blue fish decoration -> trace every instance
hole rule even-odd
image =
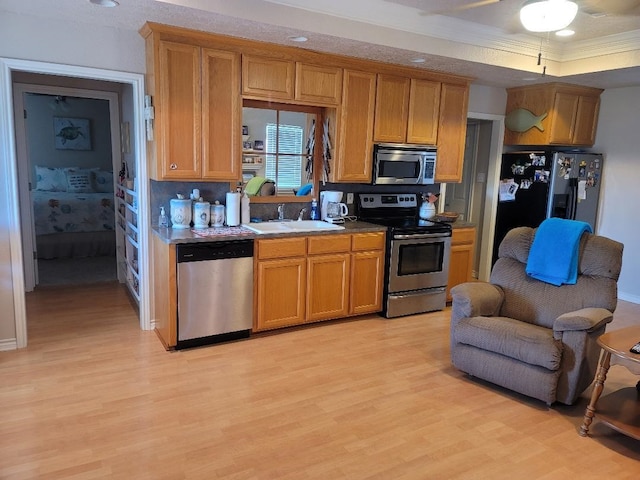
[[[534,127],[538,128],[541,132],[545,130],[541,122],[547,117],[548,113],[544,113],[538,117],[531,112],[523,108],[517,108],[509,113],[505,118],[505,125],[509,130],[522,133]]]

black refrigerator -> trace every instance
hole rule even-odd
[[[494,242],[493,261],[497,259],[499,244],[510,229],[521,226],[537,227],[545,218],[555,217],[579,220],[589,223],[594,231],[599,200],[600,185],[602,179],[603,155],[598,153],[568,152],[536,150],[504,153],[502,157]]]

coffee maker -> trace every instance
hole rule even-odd
[[[344,193],[340,191],[321,191],[320,194],[321,220],[334,224],[340,224],[344,223],[344,217],[346,217],[348,213],[347,205],[341,202]]]

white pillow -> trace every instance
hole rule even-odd
[[[63,192],[67,191],[67,181],[66,172],[67,168],[55,168],[39,166],[35,166],[36,178],[36,190],[41,191]]]
[[[114,191],[113,178],[113,172],[107,171],[99,170],[94,172],[95,190],[98,193],[109,193]]]
[[[93,193],[94,191],[92,178],[94,172],[87,170],[78,170],[70,169],[66,171],[67,187],[67,192],[74,193]]]

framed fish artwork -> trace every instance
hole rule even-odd
[[[54,127],[54,134],[55,148],[65,150],[91,150],[91,146],[90,123],[89,119],[62,117],[53,117]]]

